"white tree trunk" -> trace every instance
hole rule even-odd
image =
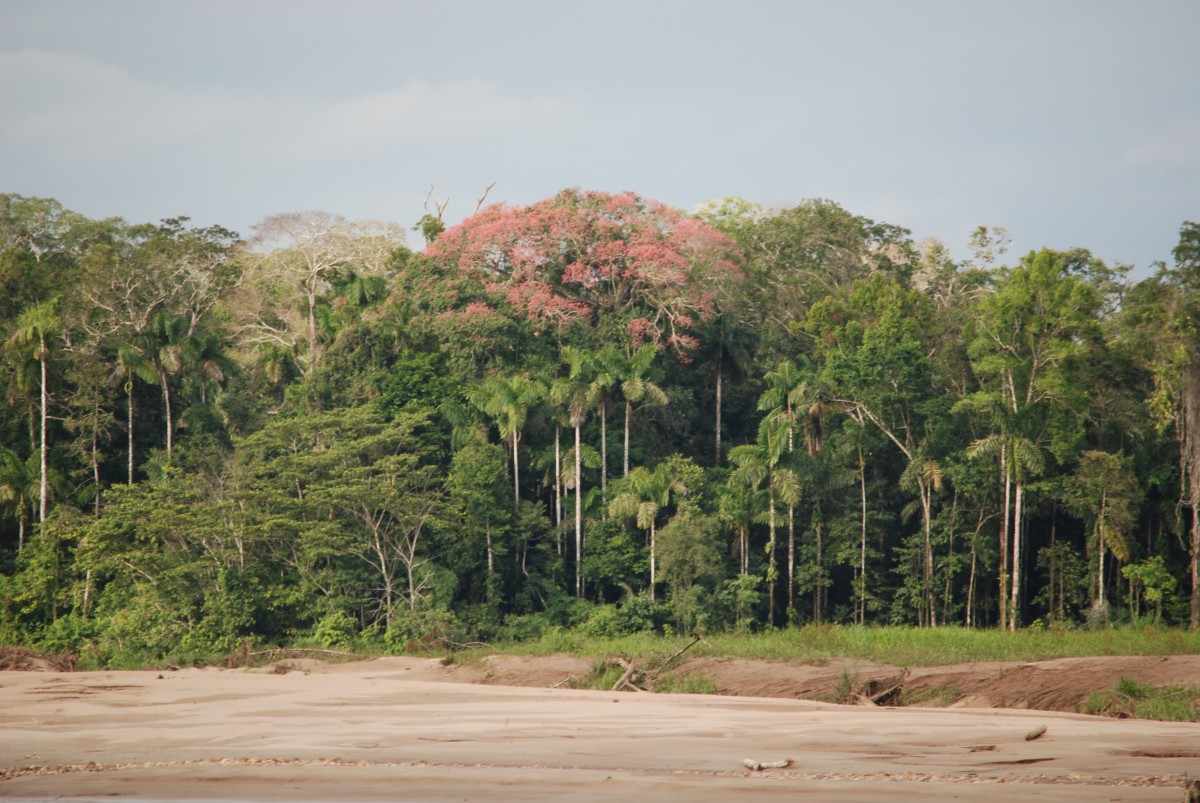
[[[128,440],[128,471],[127,484],[132,485],[134,481],[135,443],[134,426],[134,409],[133,386],[132,378],[128,383],[128,407],[127,412]]]
[[[519,509],[519,474],[518,451],[518,437],[515,429],[512,435],[513,463],[514,491],[514,509]]]
[[[1015,485],[1015,496],[1013,520],[1013,536],[1011,573],[1012,577],[1011,592],[1008,615],[1008,629],[1012,632],[1016,631],[1019,608],[1019,597],[1021,578],[1021,556],[1022,534],[1021,520],[1023,513],[1023,485],[1018,481]]]
[[[650,596],[651,602],[655,602],[656,566],[656,530],[654,522],[652,520],[650,530]]]
[[[165,372],[159,376],[162,387],[166,420],[166,445],[168,462],[171,460],[173,443],[173,425],[171,401],[168,382]]]
[[[40,377],[41,381],[40,394],[41,409],[40,414],[40,469],[39,492],[39,522],[45,522],[47,507],[48,482],[47,473],[47,429],[48,411],[47,376],[47,358],[45,340],[44,335],[40,339]]]

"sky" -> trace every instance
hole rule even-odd
[[[1147,273],[1156,259],[1169,262],[1182,221],[1200,221],[1200,7],[1196,0],[878,0],[613,0],[601,3],[566,0],[202,0],[0,0],[0,192],[51,198],[84,215],[144,222],[187,214],[198,225],[219,224],[248,235],[258,221],[281,212],[316,210],[412,225],[439,201],[450,225],[471,214],[488,185],[487,203],[529,204],[569,187],[639,194],[690,211],[705,201],[735,195],[775,208],[823,197],[858,215],[911,229],[914,240],[935,236],[965,259],[969,235],[979,225],[1007,227],[1013,241],[1007,261],[1035,249],[1085,247],[1099,258]]]

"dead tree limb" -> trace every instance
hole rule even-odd
[[[494,181],[486,187],[482,195],[477,202],[473,214],[477,214],[480,210],[490,191],[495,186],[496,182]]]

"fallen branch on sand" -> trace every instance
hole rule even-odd
[[[624,672],[612,687],[610,691],[617,691],[623,688],[627,688],[631,690],[641,692],[646,690],[636,684],[634,681],[639,679],[639,674],[636,667],[633,663],[622,658],[618,657],[614,661],[624,668]]]
[[[652,682],[664,671],[697,643],[704,641],[703,637],[696,635],[693,640],[663,661],[657,668],[641,671],[632,661],[619,657],[609,660],[607,664],[616,664],[625,670],[613,685],[610,690],[617,691],[624,689],[641,692],[646,691],[645,686]]]
[[[766,769],[783,769],[789,767],[795,762],[790,757],[780,761],[768,762],[758,762],[751,758],[745,758],[742,762],[743,766],[752,771],[760,771]]]

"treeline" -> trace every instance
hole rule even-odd
[[[1017,627],[1143,622],[1200,625],[1196,559],[1200,538],[1200,224],[1183,223],[1173,261],[1139,282],[1081,249],[1006,256],[1006,232],[982,227],[971,236],[973,258],[959,263],[941,243],[816,200],[778,211],[730,198],[689,215],[637,196],[569,190],[528,207],[490,206],[450,229],[434,214],[416,224],[429,245],[415,253],[400,226],[307,212],[268,217],[248,236],[175,218],[154,225],[84,218],[47,199],[0,194],[0,336],[5,394],[0,402],[0,642],[84,652],[105,663],[227,651],[246,639],[404,650],[430,642],[534,637],[561,626],[604,635],[640,630],[709,631],[830,622]]]

